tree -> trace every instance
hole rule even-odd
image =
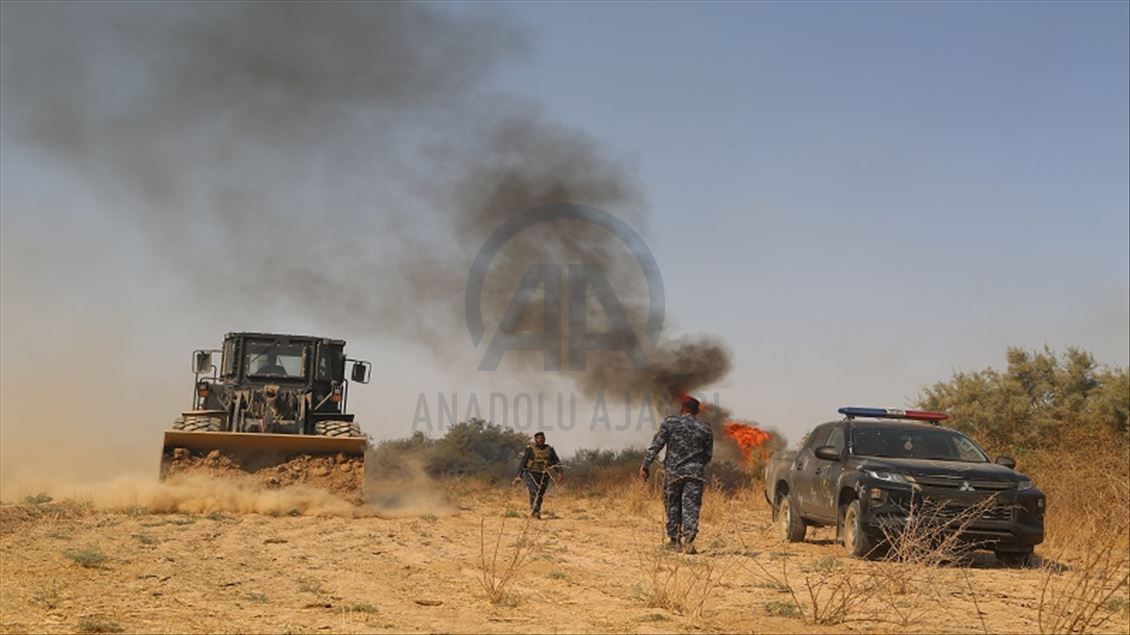
[[[945,411],[951,415],[950,424],[996,450],[1020,453],[1031,449],[1050,448],[1065,442],[1112,438],[1126,447],[1130,430],[1130,375],[1127,368],[1099,366],[1090,353],[1071,347],[1060,357],[1046,347],[1042,352],[1010,347],[1007,352],[1007,369],[1003,372],[990,368],[970,373],[957,373],[949,380],[923,388],[917,406],[924,409]]]
[[[444,437],[436,441],[429,453],[428,470],[435,476],[475,476],[495,480],[503,479],[512,474],[523,450],[529,442],[527,435],[477,418],[473,418],[450,427]]]

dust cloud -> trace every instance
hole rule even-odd
[[[229,513],[244,514],[398,518],[431,515],[440,517],[450,515],[455,509],[444,497],[438,485],[427,478],[401,482],[371,481],[366,485],[374,490],[373,494],[366,493],[363,502],[313,486],[297,484],[279,488],[266,488],[256,479],[231,475],[220,477],[203,474],[184,475],[163,482],[142,474],[124,474],[105,481],[80,483],[36,480],[9,481],[0,495],[7,502],[18,502],[24,497],[45,494],[57,501],[72,501],[91,504],[95,509],[116,511],[137,509],[156,514],[172,513],[191,514]]]

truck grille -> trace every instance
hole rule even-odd
[[[960,477],[938,476],[919,476],[912,479],[918,484],[925,487],[960,490],[965,482],[976,491],[1002,491],[1016,488],[1016,483],[1012,481],[980,480],[976,479],[964,479]]]
[[[1011,520],[1013,505],[1004,505],[998,504],[987,508],[978,516],[978,520],[1003,521]],[[936,518],[940,520],[945,519],[954,519],[962,516],[970,508],[963,505],[951,503],[934,508],[933,512]]]
[[[941,501],[927,499],[921,503],[917,513],[928,519],[945,522],[958,519],[980,521],[1007,521],[1012,519],[1015,505],[1011,503],[998,503],[985,507],[976,518],[969,518],[969,510],[979,504],[984,505],[984,499],[977,501],[955,501],[949,500]]]

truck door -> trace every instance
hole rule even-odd
[[[814,466],[814,501],[812,509],[813,515],[828,521],[833,521],[837,519],[838,511],[837,507],[840,477],[843,471],[843,462],[824,460],[813,456]],[[842,460],[846,444],[846,438],[843,424],[837,423],[832,426],[823,444],[836,448],[839,452]]]
[[[815,448],[825,444],[831,429],[831,424],[825,424],[814,429],[810,436],[807,444],[799,451],[794,465],[793,484],[793,489],[796,493],[801,515],[808,519],[820,518],[820,511],[822,505],[818,498],[820,476],[828,462],[815,457],[814,452]]]

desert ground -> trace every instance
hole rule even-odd
[[[788,546],[776,539],[768,507],[753,490],[731,497],[708,491],[697,555],[675,554],[662,549],[662,509],[654,487],[631,483],[600,493],[573,490],[568,483],[550,490],[541,522],[525,518],[525,489],[457,481],[433,485],[440,489],[415,506],[377,505],[360,506],[318,498],[249,501],[221,494],[226,483],[199,483],[172,499],[137,489],[132,498],[49,501],[29,499],[0,506],[0,629],[4,632],[700,632],[1036,632],[1063,629],[1084,605],[1060,601],[1077,585],[1083,560],[1055,559],[1043,552],[1043,564],[1022,570],[999,567],[990,553],[942,566],[849,560],[829,530],[811,530],[807,542]],[[1097,614],[1110,617],[1087,628],[1100,632],[1128,632],[1130,623],[1123,589],[1101,599]]]

